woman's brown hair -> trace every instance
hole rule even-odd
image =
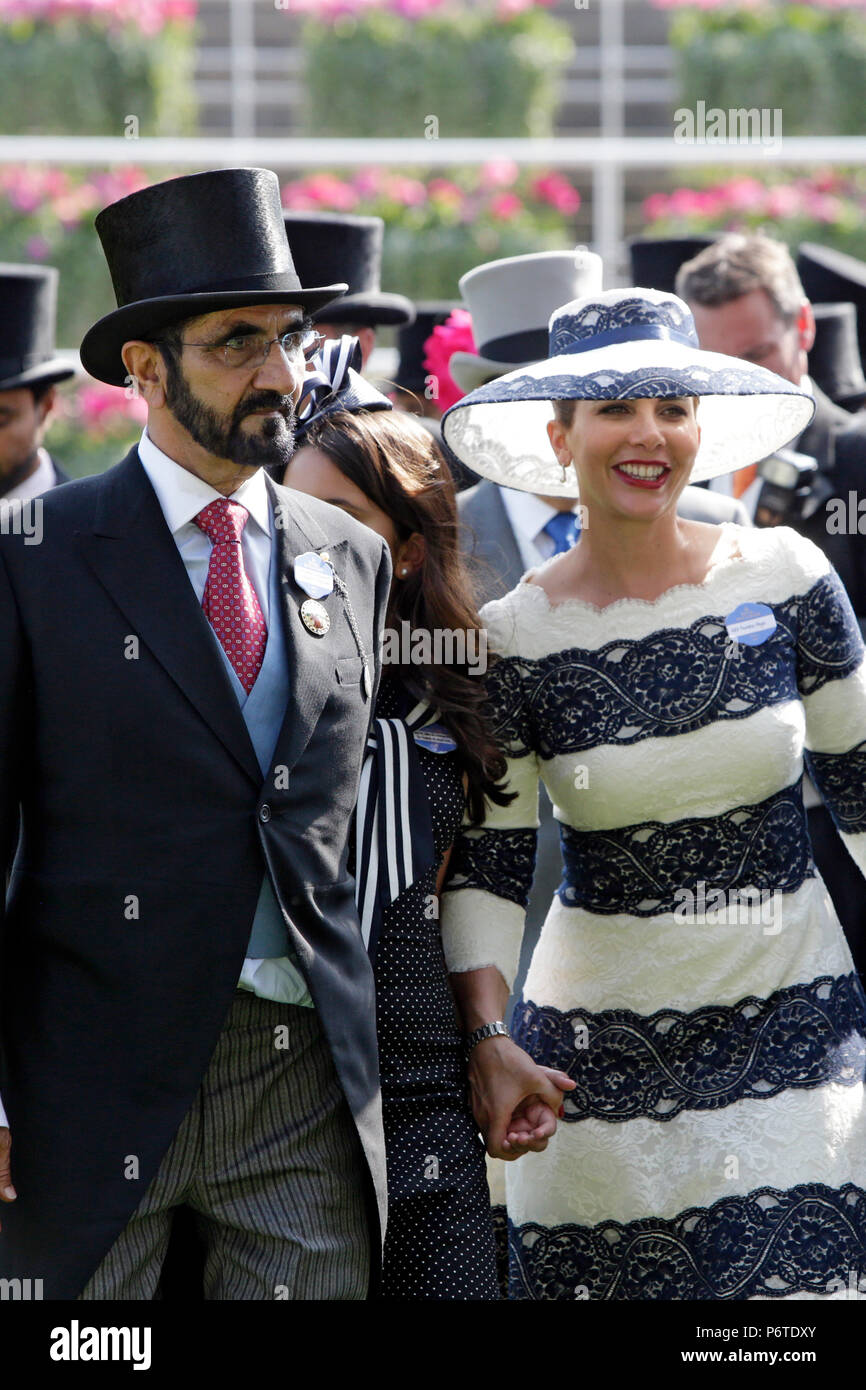
[[[393,586],[386,624],[391,628],[406,619],[410,630],[462,632],[466,635],[482,631],[468,574],[459,549],[455,486],[443,455],[431,433],[411,415],[397,411],[335,412],[311,424],[303,443],[319,450],[391,520],[401,543],[414,532],[424,537],[426,552],[422,565],[409,577]],[[454,740],[468,781],[467,810],[474,824],[484,819],[486,797],[502,805],[513,799],[495,786],[505,774],[505,762],[490,735],[483,712],[485,689],[477,675],[471,674],[467,664],[446,665],[434,663],[424,666],[400,664],[390,667],[413,695],[431,701]]]

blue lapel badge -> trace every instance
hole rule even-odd
[[[311,551],[297,556],[294,562],[294,579],[299,588],[315,601],[330,596],[334,588],[334,575],[332,567],[327,558]]]

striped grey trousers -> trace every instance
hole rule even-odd
[[[370,1238],[364,1196],[367,1164],[315,1010],[271,1001],[238,990],[195,1100],[131,1219],[84,1289],[80,1299],[153,1300],[169,1240],[173,1207],[184,1204],[191,1209],[206,1248],[204,1298],[212,1300],[357,1300],[366,1298],[370,1266]]]

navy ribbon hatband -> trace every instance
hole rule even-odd
[[[598,333],[589,338],[570,340],[568,346],[558,347],[551,343],[551,356],[573,355],[617,343],[639,340],[667,340],[676,342],[693,349],[697,348],[698,344],[695,338],[662,325],[636,325]]]

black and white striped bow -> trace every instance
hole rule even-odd
[[[338,410],[354,411],[392,409],[392,402],[361,375],[361,352],[359,340],[351,335],[344,335],[339,338],[326,340],[307,367],[296,412],[296,439],[300,442],[314,420]]]
[[[436,718],[436,713],[428,702],[418,702],[404,718],[374,718],[368,739],[355,818],[355,862],[356,900],[364,942],[372,958],[375,952],[385,908],[435,863],[432,817],[413,733]]]

